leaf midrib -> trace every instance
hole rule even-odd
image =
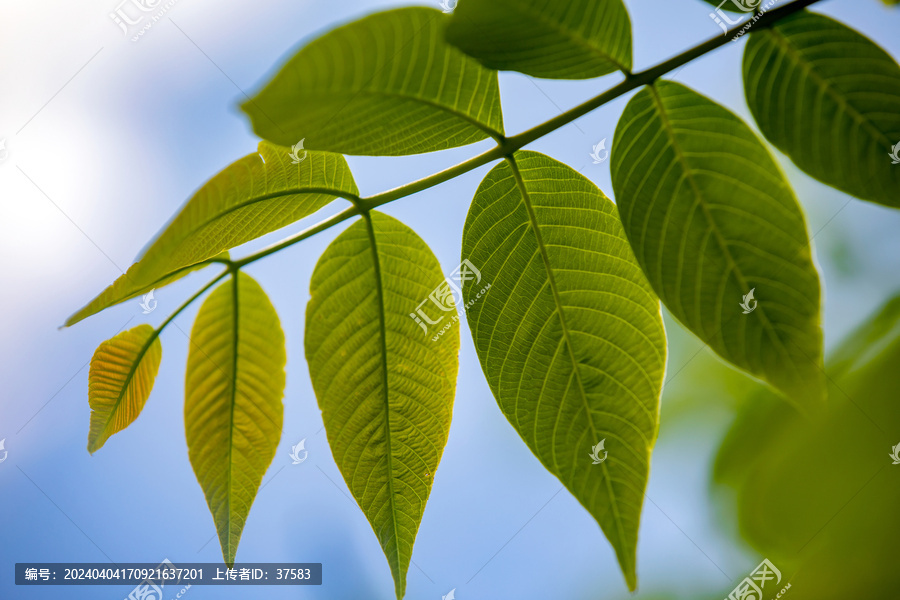
[[[547,273],[548,281],[556,307],[556,311],[559,316],[562,332],[584,405],[589,426],[593,439],[598,439],[598,433],[595,427],[587,396],[569,334],[569,330],[565,317],[561,300],[549,258],[527,188],[520,172],[514,155],[508,155],[506,159],[510,166],[518,188],[522,195],[531,226]],[[625,554],[628,547],[625,538],[616,495],[612,489],[609,470],[604,461],[601,465],[619,537],[620,546]],[[630,575],[626,573],[626,579],[630,579]]]
[[[655,84],[647,85],[664,128],[671,142],[674,155],[681,166],[683,172],[693,191],[704,216],[731,270],[735,275],[743,289],[748,289],[749,284],[734,258],[707,206],[706,201],[695,180],[690,166],[678,142]],[[781,348],[787,361],[799,375],[799,370],[787,351],[781,340],[775,333],[774,326],[766,315],[764,308],[760,304],[759,311],[766,333],[775,344]],[[714,335],[720,334],[721,324],[719,330]]]
[[[232,556],[231,541],[232,513],[231,515],[233,473],[234,425],[234,420],[237,391],[238,363],[239,331],[239,273],[235,271],[232,275],[233,326],[234,330],[232,350],[231,395],[228,436],[229,440],[228,451],[228,461],[226,495],[226,517],[227,521],[226,534],[227,553],[225,558],[233,564],[234,557]]]
[[[193,227],[185,234],[174,238],[180,243],[196,234],[201,229],[237,211],[257,203],[286,196],[309,194],[320,194],[343,198],[351,202],[358,202],[359,198],[357,195],[344,191],[326,187],[311,187],[307,188],[291,188],[254,197],[234,205]],[[181,270],[207,259],[202,259],[193,264],[177,268]],[[144,257],[141,262],[149,256],[153,249],[151,248]],[[169,275],[162,275],[160,279],[164,277]]]
[[[380,336],[382,374],[384,383],[383,388],[384,413],[387,453],[386,459],[388,475],[387,479],[394,550],[398,576],[403,579],[405,589],[405,575],[403,571],[400,553],[400,543],[396,505],[394,499],[392,439],[388,383],[388,367],[387,356],[385,306],[384,299],[383,282],[377,244],[372,218],[370,212],[365,212],[363,216],[366,226],[372,252],[378,309]]]

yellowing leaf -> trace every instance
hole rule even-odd
[[[443,30],[447,16],[432,8],[410,7],[374,14],[336,29],[309,43],[290,59],[256,97],[242,105],[259,137],[282,144],[292,144],[303,137],[307,147],[355,155],[408,155],[456,147],[503,134],[503,128],[497,75],[444,41]]]
[[[658,431],[660,395],[665,364],[666,344],[659,302],[635,260],[612,202],[591,182],[563,163],[534,152],[516,152],[517,169],[504,162],[490,171],[477,190],[463,232],[462,256],[480,270],[483,281],[463,287],[469,325],[484,373],[501,410],[540,462],[564,484],[599,524],[614,549],[630,590],[636,587],[636,547],[643,498],[649,474],[650,456]]]
[[[91,361],[89,376],[89,402],[92,410],[88,446],[89,453],[94,453],[103,446],[109,437],[129,426],[139,415],[151,392],[162,356],[162,348],[156,332],[150,325],[144,324],[129,330],[125,331],[102,343],[97,349]]]
[[[256,153],[244,157],[223,170],[200,188],[129,270],[87,305],[69,318],[65,325],[71,325],[106,308],[171,282],[187,274],[193,266],[239,245],[286,226],[312,214],[338,197],[355,198],[359,193],[344,157],[330,153],[296,150],[261,142]]]
[[[333,456],[351,492],[371,524],[390,564],[398,599],[404,595],[413,545],[449,431],[458,366],[459,336],[457,324],[432,341],[441,327],[451,322],[456,312],[442,312],[441,322],[426,334],[410,315],[444,282],[440,265],[424,241],[405,225],[381,213],[370,213],[371,221],[361,219],[334,240],[321,257],[312,276],[306,319],[305,345],[310,374]]]
[[[249,276],[242,273],[217,287],[200,308],[191,334],[185,388],[185,424],[189,458],[213,516],[226,564],[233,565],[241,533],[262,479],[274,456],[282,431],[286,355],[284,335],[276,312],[262,288]]]

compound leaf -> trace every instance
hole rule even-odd
[[[753,33],[745,50],[743,68],[744,87],[748,105],[763,134],[801,169],[816,179],[859,198],[894,207],[900,206],[900,68],[893,58],[863,35],[827,17],[803,11],[780,21],[772,27]]]
[[[68,326],[109,307],[181,278],[195,268],[197,264],[217,256],[224,251],[286,226],[315,212],[338,197],[356,198],[358,190],[344,157],[332,153],[296,150],[261,141],[257,153],[248,155],[229,166],[201,187],[159,235],[135,264],[97,297],[67,320]]]
[[[371,524],[390,564],[398,599],[404,595],[413,545],[438,464],[448,437],[458,367],[459,333],[454,325],[434,342],[409,315],[444,282],[438,261],[426,244],[409,228],[385,214],[371,213],[371,220],[363,218],[337,237],[322,255],[311,278],[311,296],[306,315],[305,345],[310,374],[335,461],[351,492]],[[441,318],[441,325],[456,322],[449,313]]]
[[[241,533],[262,479],[274,456],[282,431],[286,354],[284,337],[277,313],[262,288],[248,275],[240,273],[216,288],[200,308],[191,334],[185,386],[185,426],[190,461],[213,516],[225,561],[229,566],[233,564]]]
[[[432,8],[410,7],[375,14],[336,29],[306,45],[286,63],[257,96],[242,105],[258,136],[283,144],[292,144],[303,138],[307,147],[355,155],[407,155],[451,148],[502,135],[503,128],[497,75],[444,41],[443,29],[447,16]]]
[[[655,291],[673,315],[722,357],[738,367],[770,383],[798,405],[808,408],[819,405],[824,399],[819,278],[812,259],[805,219],[791,189],[764,145],[740,119],[722,107],[680,84],[661,81],[640,91],[628,104],[616,129],[611,160],[612,179],[619,213],[634,252]]]
[[[537,77],[560,79],[581,79],[597,77],[619,70],[629,72],[632,65],[631,23],[623,0],[465,0],[456,9],[446,31],[447,40],[492,69],[517,71]]]
[[[125,331],[102,343],[95,352],[91,361],[89,373],[89,403],[92,410],[88,440],[88,451],[92,454],[101,448],[112,435],[128,427],[139,415],[152,390],[162,357],[162,348],[156,330],[149,325],[145,324]]]
[[[478,188],[464,227],[462,255],[477,267],[490,287],[485,293],[480,282],[463,286],[469,324],[484,373],[501,410],[541,463],[554,474],[594,517],[613,546],[630,590],[636,587],[635,553],[643,498],[649,472],[650,454],[658,432],[660,394],[665,364],[666,344],[659,302],[636,262],[611,201],[591,182],[564,164],[535,152],[515,153],[516,168],[506,161],[490,171]],[[599,443],[606,446],[598,453],[592,451]],[[607,459],[596,463],[591,454]]]

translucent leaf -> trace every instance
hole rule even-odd
[[[515,153],[522,179],[517,187],[516,171],[504,162],[490,171],[478,188],[464,227],[462,253],[479,271],[483,281],[469,281],[463,289],[468,321],[483,371],[503,413],[543,465],[558,478],[598,522],[614,548],[630,590],[636,588],[635,555],[640,516],[649,470],[650,453],[658,431],[659,401],[665,364],[666,344],[659,303],[634,258],[613,205],[594,184],[564,164],[532,151]],[[605,441],[605,447],[597,454],[594,448]]]
[[[752,34],[744,55],[744,84],[748,105],[763,134],[801,169],[818,180],[859,198],[894,207],[900,206],[900,68],[891,56],[864,36],[829,18],[804,11],[780,21],[772,27]]]
[[[152,390],[162,357],[162,348],[156,332],[150,325],[145,324],[120,333],[111,339],[104,342],[97,348],[91,361],[89,376],[89,403],[92,410],[88,440],[88,452],[93,453],[100,449],[111,436],[129,426],[139,415]]]
[[[722,107],[680,84],[662,81],[640,91],[628,104],[617,126],[611,160],[612,181],[624,229],[647,278],[672,314],[724,359],[780,389],[789,399],[806,408],[818,407],[824,399],[819,279],[812,258],[805,220],[792,190],[764,145],[741,120]]]
[[[601,76],[617,70],[630,71],[632,65],[631,24],[623,0],[467,0],[457,6],[447,29],[447,40],[492,69],[519,71],[533,76],[558,79],[583,79]]]
[[[262,141],[256,153],[248,155],[226,168],[201,187],[166,227],[132,267],[86,306],[69,318],[65,325],[71,325],[108,307],[167,284],[187,274],[193,265],[217,256],[224,251],[286,226],[312,214],[338,197],[355,198],[359,193],[344,157],[334,154],[281,147]]]
[[[900,381],[900,297],[895,297],[844,341],[828,361],[830,410],[819,418],[805,419],[765,391],[742,409],[718,453],[715,472],[716,481],[737,490],[737,515],[743,537],[756,549],[773,560],[792,583],[791,595],[803,600],[842,598],[890,598],[896,595],[900,574],[896,568],[896,541],[900,531],[900,513],[896,510],[900,487],[893,454],[900,449],[900,405],[896,402]],[[862,581],[844,576],[849,572],[870,573]]]
[[[284,335],[276,312],[262,288],[249,276],[242,273],[217,287],[201,306],[191,333],[185,388],[185,426],[190,462],[203,490],[217,530],[225,562],[232,566],[243,528],[262,479],[274,456],[282,431],[286,355]]]
[[[258,95],[242,105],[259,137],[283,144],[294,144],[303,137],[307,147],[355,155],[409,155],[461,146],[504,133],[497,74],[489,70],[444,41],[443,30],[447,16],[432,8],[410,7],[375,14],[336,29],[311,42],[290,58]]]
[[[352,494],[370,522],[390,564],[398,598],[403,598],[413,545],[449,431],[458,365],[459,335],[454,320],[455,308],[441,311],[428,302],[433,319],[453,326],[433,342],[438,330],[424,332],[410,314],[445,282],[439,263],[426,244],[408,227],[388,216],[372,212],[371,223],[361,219],[336,238],[319,259],[311,279],[311,299],[307,308],[305,344],[310,373],[334,459]]]

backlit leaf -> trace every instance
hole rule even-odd
[[[251,277],[242,273],[217,287],[201,306],[191,333],[185,388],[185,426],[190,461],[212,513],[226,564],[233,565],[241,533],[262,479],[274,456],[282,431],[286,355],[284,335],[276,312],[264,291]]]
[[[650,283],[673,315],[723,358],[776,387],[797,404],[808,408],[820,405],[824,396],[819,277],[812,260],[805,220],[793,192],[764,145],[742,121],[722,107],[680,84],[661,81],[640,91],[628,104],[618,125],[612,147],[611,170],[617,205],[627,236]]]
[[[335,154],[297,149],[293,155],[299,162],[295,164],[291,149],[261,142],[256,153],[244,157],[223,170],[200,188],[129,270],[87,305],[68,319],[65,325],[71,325],[108,307],[167,284],[187,274],[192,266],[246,242],[279,229],[312,214],[338,197],[355,198],[359,193],[344,157]]]
[[[658,431],[659,401],[665,364],[666,344],[659,303],[634,258],[613,205],[594,184],[564,164],[532,151],[515,153],[521,178],[519,187],[514,169],[506,161],[489,172],[477,191],[464,227],[462,255],[481,271],[482,281],[463,287],[468,321],[483,371],[503,413],[543,465],[559,479],[597,521],[614,548],[630,590],[636,587],[635,555],[641,510],[649,471],[650,454]],[[605,440],[607,460],[593,465],[592,448]]]
[[[841,598],[892,598],[900,582],[900,573],[896,568],[896,541],[900,531],[900,514],[897,510],[900,482],[892,456],[900,438],[900,405],[896,402],[900,381],[900,297],[895,297],[840,345],[828,362],[830,410],[820,418],[807,420],[765,392],[744,407],[729,432],[716,460],[716,480],[737,490],[737,515],[742,534],[752,546],[775,562],[792,584],[791,595],[799,600],[837,600]],[[847,572],[866,572],[864,580],[845,577]]]
[[[466,0],[456,8],[447,29],[447,40],[492,69],[517,71],[538,77],[565,79],[582,79],[596,77],[620,70],[628,72],[632,67],[631,24],[623,0]]]
[[[900,68],[893,58],[867,38],[830,18],[804,11],[780,21],[772,27],[752,34],[744,55],[744,84],[748,105],[763,134],[801,169],[818,180],[859,198],[894,207],[900,206]]]
[[[408,155],[456,147],[503,134],[503,128],[497,75],[444,41],[443,30],[447,16],[432,8],[410,7],[374,14],[336,29],[306,45],[287,62],[257,96],[242,105],[259,137],[283,144],[294,144],[303,137],[307,147],[355,155]]]
[[[98,347],[91,361],[89,376],[89,402],[92,410],[88,440],[88,450],[92,454],[102,447],[110,436],[128,427],[139,415],[152,390],[162,357],[162,348],[156,332],[150,325],[144,324],[123,332],[104,342]]]
[[[428,302],[433,320],[442,317],[432,331],[424,332],[410,314],[444,282],[440,266],[428,246],[407,226],[381,213],[371,213],[371,224],[362,218],[334,240],[319,260],[311,280],[311,299],[307,308],[305,342],[310,374],[335,461],[352,494],[370,522],[390,564],[398,598],[403,598],[414,541],[449,432],[458,366],[459,336],[455,308],[448,312],[437,310]],[[441,326],[452,326],[433,341]]]

